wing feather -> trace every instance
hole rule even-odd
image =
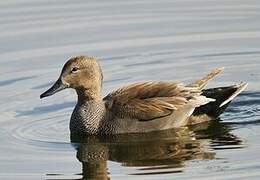
[[[118,89],[109,94],[103,99],[105,102],[107,108],[115,115],[122,118],[127,118],[127,117],[140,120],[149,120],[170,115],[173,111],[178,109],[187,104],[190,100],[200,96],[201,92],[197,87],[186,87],[179,83],[169,82],[144,82],[132,84]]]

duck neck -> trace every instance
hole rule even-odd
[[[77,89],[79,90],[75,90],[77,91],[78,99],[78,103],[80,104],[84,104],[88,102],[101,102],[102,100],[101,94],[101,90],[99,89]]]
[[[105,117],[106,112],[104,103],[103,102],[100,93],[93,91],[88,90],[82,91],[77,90],[78,98],[78,102],[72,114],[71,120],[70,123],[70,127],[71,133],[81,133],[81,132],[85,133],[96,134],[98,133],[102,123],[102,121]]]

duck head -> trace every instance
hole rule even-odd
[[[79,97],[79,100],[83,98],[88,100],[101,98],[102,77],[103,79],[102,72],[100,66],[96,60],[96,59],[91,57],[85,56],[77,56],[79,57],[74,57],[68,60],[65,64],[63,68],[60,76],[57,81],[56,81],[52,87],[42,94],[41,93],[40,98],[44,98],[45,97],[50,96],[62,90],[67,88],[71,88],[75,89]]]

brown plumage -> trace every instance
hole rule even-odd
[[[78,102],[72,114],[70,122],[70,127],[71,133],[109,134],[130,133],[146,132],[169,129],[188,125],[193,112],[197,109],[195,112],[202,118],[204,114],[211,116],[212,108],[218,108],[217,112],[221,112],[233,98],[239,94],[246,87],[246,83],[238,86],[230,87],[231,91],[227,91],[226,87],[215,90],[204,91],[203,88],[208,82],[211,79],[220,72],[222,68],[215,69],[204,77],[186,86],[182,84],[174,82],[165,82],[159,81],[143,82],[131,84],[118,89],[110,93],[103,99],[101,94],[103,75],[99,64],[95,58],[86,56],[78,56],[67,61],[63,68],[60,76],[54,85],[48,90],[40,96],[41,98],[52,95],[66,88],[72,88],[76,90],[78,97]]]
[[[111,111],[117,116],[122,118],[130,118],[142,120],[151,120],[157,118],[166,116],[171,114],[175,110],[180,108],[186,104],[195,96],[199,96],[201,92],[197,88],[193,88],[185,87],[181,84],[172,82],[159,82],[153,81],[151,82],[144,82],[132,84],[121,88],[109,94],[103,99],[106,103],[106,107]]]

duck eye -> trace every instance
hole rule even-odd
[[[74,73],[78,71],[80,69],[78,67],[74,67],[71,69],[71,73]]]

